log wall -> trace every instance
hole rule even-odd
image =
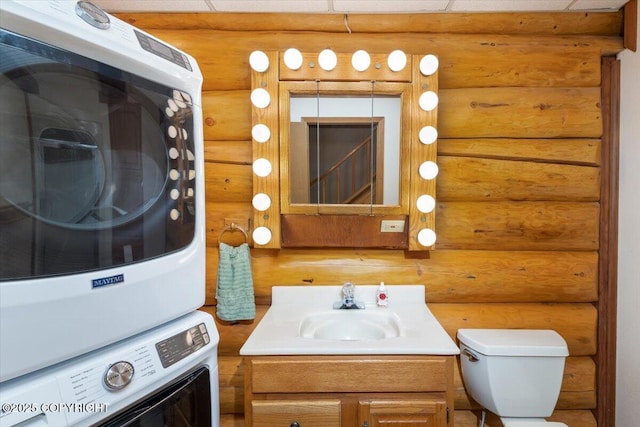
[[[397,15],[349,16],[350,34],[346,32],[342,15],[232,14],[133,14],[120,17],[192,54],[199,62],[205,77],[203,96],[207,199],[207,310],[214,314],[218,235],[229,218],[246,225],[251,215],[252,180],[248,57],[252,50],[283,50],[293,45],[303,51],[318,51],[326,47],[345,52],[360,49],[384,53],[399,48],[408,53],[434,53],[441,59],[438,160],[441,170],[437,183],[437,249],[424,257],[409,256],[402,251],[342,249],[253,250],[252,259],[258,313],[255,321],[232,325],[218,322],[221,339],[219,349],[220,395],[223,427],[243,425],[243,369],[239,349],[269,306],[272,285],[340,284],[347,280],[363,284],[425,284],[429,306],[452,338],[460,328],[549,328],[557,330],[568,343],[570,351],[559,401],[552,419],[574,426],[595,426],[598,310],[598,280],[600,219],[602,114],[601,109],[601,58],[622,51],[622,13],[589,13]],[[456,427],[476,426],[479,407],[467,396],[458,370],[455,379]],[[225,234],[225,241],[232,244],[237,236]],[[487,426],[497,426],[500,422],[490,417]]]

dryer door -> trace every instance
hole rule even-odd
[[[193,240],[195,217],[195,184],[193,126],[193,108],[191,95],[101,63],[0,29],[0,163],[0,259],[0,280],[37,277],[86,271],[137,262],[178,250],[188,245]]]

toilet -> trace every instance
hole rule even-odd
[[[549,422],[544,419],[552,414],[558,398],[562,381],[565,359],[569,354],[566,342],[557,332],[550,330],[481,329],[460,329],[457,334],[460,343],[462,376],[466,390],[481,406],[499,416],[505,427],[567,427],[565,423]]]

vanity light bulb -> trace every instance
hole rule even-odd
[[[438,134],[437,129],[432,126],[425,126],[420,130],[419,135],[419,139],[422,144],[428,145],[433,143],[437,140]]]
[[[318,62],[321,68],[326,71],[330,71],[334,69],[337,65],[337,57],[335,53],[330,49],[322,50],[318,56]]]
[[[395,50],[389,54],[387,62],[390,69],[394,72],[398,72],[404,69],[407,63],[407,58],[405,53],[401,50]]]
[[[258,177],[264,177],[269,176],[272,170],[272,166],[268,159],[260,158],[255,160],[252,167],[253,171]]]
[[[438,96],[435,92],[431,91],[426,92],[422,93],[419,99],[419,105],[421,109],[428,112],[434,110],[437,106],[439,101]]]
[[[294,70],[298,70],[302,66],[303,62],[303,58],[301,53],[298,49],[290,48],[285,51],[283,59],[285,64],[289,69]]]
[[[421,164],[419,168],[419,174],[423,179],[428,180],[434,179],[438,174],[439,169],[436,163],[432,161],[426,161]]]
[[[416,200],[416,205],[418,210],[423,213],[428,213],[432,212],[435,208],[436,204],[435,199],[430,195],[422,195]]]
[[[271,205],[271,200],[269,196],[267,194],[263,193],[258,193],[253,197],[252,201],[252,204],[255,209],[262,212],[262,211],[266,211]]]
[[[256,124],[252,129],[251,134],[252,132],[252,137],[255,141],[260,143],[264,143],[270,139],[270,131],[269,127],[263,124]]]
[[[364,71],[369,68],[371,62],[370,55],[364,50],[358,50],[353,54],[352,59],[352,65],[354,69],[360,72]]]
[[[432,246],[436,243],[436,239],[437,237],[435,232],[431,229],[426,228],[421,230],[420,230],[417,237],[418,242],[423,246],[428,247]]]
[[[425,76],[429,76],[433,74],[438,70],[439,64],[439,59],[434,55],[431,54],[424,56],[421,60],[419,65],[421,74]]]
[[[257,72],[262,72],[266,71],[269,67],[269,59],[265,52],[257,50],[258,51],[254,51],[250,54],[249,61],[250,65],[253,70]]]
[[[261,88],[257,88],[252,91],[251,96],[251,101],[253,105],[257,108],[266,108],[270,103],[270,95],[265,89]]]
[[[255,243],[261,245],[265,245],[271,241],[272,237],[272,232],[266,227],[262,226],[258,227],[253,231],[252,236]]]

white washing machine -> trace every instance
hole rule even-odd
[[[217,356],[219,337],[212,317],[207,313],[196,311],[156,328],[104,348],[36,372],[0,384],[0,427],[70,426],[123,426],[219,427],[219,402]]]

